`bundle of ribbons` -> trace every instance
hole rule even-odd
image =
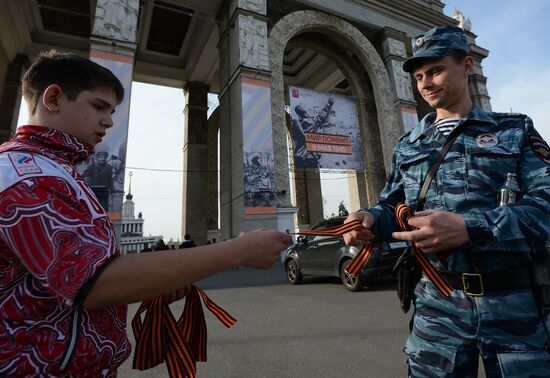
[[[207,340],[207,329],[200,297],[204,302],[206,307],[228,328],[236,323],[236,319],[209,299],[201,289],[193,285],[190,294],[187,295],[183,312],[180,318],[176,321],[164,297],[159,297],[142,303],[132,321],[132,327],[136,341],[133,363],[133,369],[145,370],[165,362],[170,377],[196,377],[196,361],[206,362],[207,358],[206,348]],[[145,313],[144,319],[140,316]]]
[[[432,265],[423,252],[417,247],[413,243],[412,252],[415,258],[422,270],[443,296],[449,296],[452,290],[436,268]],[[297,234],[308,235],[341,236],[349,232],[363,229],[364,228],[361,222],[356,219],[339,226],[316,230],[307,230],[298,232]],[[373,241],[363,245],[346,270],[352,275],[357,276],[366,265],[372,252]],[[404,231],[412,231],[414,228],[408,224],[408,220],[413,214],[412,210],[403,203],[399,203],[395,209],[395,216],[400,228]]]

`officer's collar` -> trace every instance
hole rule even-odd
[[[420,138],[427,135],[428,129],[432,126],[433,122],[436,118],[436,113],[432,112],[427,114],[411,132],[409,138],[409,142],[413,143]],[[463,122],[469,121],[484,122],[495,124],[495,122],[491,116],[480,107],[478,105],[474,104],[471,111]]]

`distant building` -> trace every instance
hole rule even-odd
[[[130,185],[129,192],[122,207],[122,219],[121,232],[120,249],[122,255],[141,252],[145,249],[151,249],[163,236],[143,236],[143,226],[144,220],[141,211],[136,219],[135,214],[135,206],[131,192],[131,180]]]

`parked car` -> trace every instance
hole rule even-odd
[[[285,266],[288,282],[292,284],[300,284],[304,275],[319,276],[339,276],[345,288],[351,291],[359,291],[364,287],[366,280],[372,277],[390,275],[394,264],[407,246],[407,242],[395,240],[375,242],[372,252],[366,266],[362,270],[358,276],[352,276],[345,270],[359,251],[357,247],[346,246],[342,236],[320,236],[306,235],[297,238],[297,242],[288,247],[285,256]],[[326,220],[315,225],[310,229],[315,230],[338,226],[344,222],[345,216]]]

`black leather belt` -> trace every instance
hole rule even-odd
[[[507,271],[497,272],[471,273],[460,272],[440,271],[441,275],[453,289],[464,291],[467,295],[474,296],[481,296],[487,293],[505,290],[524,289],[532,287],[529,270],[524,269]]]

